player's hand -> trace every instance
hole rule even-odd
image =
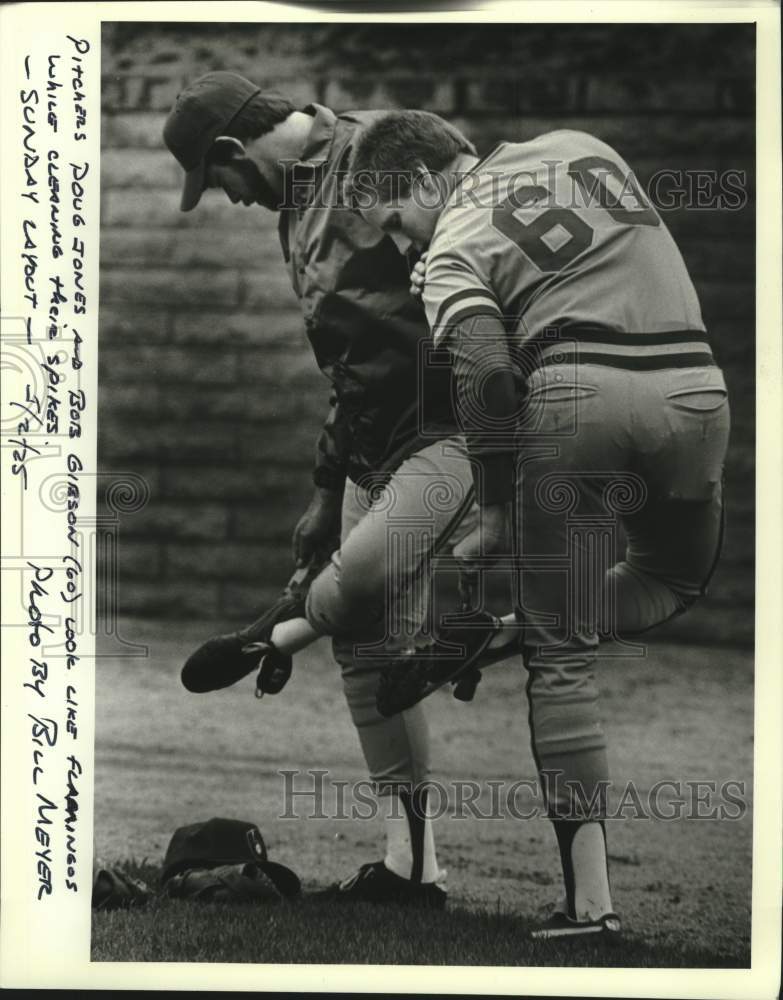
[[[479,568],[482,557],[498,556],[509,551],[509,504],[497,504],[479,508],[479,519],[477,525],[454,548],[453,553],[459,564],[462,573],[469,577],[475,575]]]
[[[342,499],[342,493],[317,487],[308,507],[296,525],[293,536],[293,555],[296,567],[306,566],[314,556],[325,561],[339,545]]]
[[[426,272],[426,262],[428,254],[424,252],[416,263],[410,275],[410,294],[415,297],[421,297],[424,285]]]

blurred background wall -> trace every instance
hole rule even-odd
[[[317,101],[334,109],[420,107],[439,112],[461,126],[483,154],[499,139],[523,140],[555,128],[581,128],[614,145],[646,187],[655,171],[746,171],[748,199],[743,210],[692,208],[663,212],[696,283],[718,361],[724,367],[731,395],[733,428],[727,475],[729,517],[724,554],[706,602],[667,628],[669,635],[721,642],[752,642],[754,534],[754,37],[752,25],[223,25],[114,23],[103,25],[103,69],[99,463],[105,473],[143,476],[150,490],[145,505],[121,516],[117,551],[120,613],[184,618],[243,619],[276,594],[291,568],[290,535],[309,498],[314,442],[327,409],[328,385],[311,356],[279,250],[274,213],[231,206],[222,193],[209,192],[194,213],[178,212],[181,170],[162,145],[161,130],[166,113],[185,82],[212,69],[233,69],[302,103]]]

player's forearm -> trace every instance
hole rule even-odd
[[[319,451],[313,471],[312,479],[317,491],[327,497],[330,495],[341,496],[343,492],[346,479],[346,471],[343,465],[337,465],[322,460],[323,456]]]
[[[482,317],[479,330],[473,320],[471,329],[454,331],[449,344],[452,354],[458,394],[458,418],[466,436],[469,454],[472,460],[478,502],[482,506],[504,504],[513,498],[515,473],[514,427],[518,407],[516,381],[507,345],[505,329],[500,321],[490,317]]]

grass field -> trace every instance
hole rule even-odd
[[[526,930],[559,895],[559,866],[550,825],[545,819],[442,817],[435,824],[439,863],[448,873],[449,904],[446,913],[409,912],[392,908],[342,907],[311,902],[249,907],[156,900],[145,911],[94,914],[92,955],[95,961],[344,963],[513,966],[742,967],[749,963],[752,832],[753,655],[745,650],[653,645],[644,659],[605,657],[600,671],[613,777],[620,789],[631,779],[643,800],[655,781],[745,782],[741,797],[748,807],[741,819],[646,819],[629,817],[607,823],[614,898],[625,924],[623,939],[605,943],[536,943],[526,940]],[[123,865],[154,884],[170,836],[178,826],[220,815],[258,822],[272,858],[297,870],[306,893],[351,873],[360,863],[382,856],[382,819],[307,818],[308,803],[294,803],[298,818],[285,819],[281,770],[326,770],[325,813],[334,802],[331,781],[364,779],[363,762],[328,647],[323,643],[297,656],[294,677],[280,697],[254,700],[252,678],[227,691],[201,696],[187,694],[177,680],[181,661],[211,628],[127,620],[119,631],[125,641],[148,646],[147,656],[126,656],[114,641],[97,665],[95,853],[104,863]],[[474,704],[457,703],[445,690],[429,699],[435,778],[442,782],[534,779],[535,771],[528,744],[523,669],[511,663],[488,670]]]
[[[685,945],[670,945],[662,950],[631,934],[618,941],[538,942],[527,940],[528,923],[518,915],[501,909],[483,912],[458,908],[436,916],[431,913],[365,904],[350,906],[307,902],[262,906],[199,904],[159,899],[142,911],[100,914],[95,922],[92,960],[120,961],[343,964],[490,966],[583,966],[641,968],[664,966],[675,968],[730,968],[744,965],[740,953],[718,954]]]

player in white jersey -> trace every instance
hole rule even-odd
[[[636,634],[686,610],[703,592],[717,560],[722,532],[722,470],[730,428],[726,385],[711,351],[694,288],[674,241],[625,162],[607,145],[586,133],[559,130],[525,143],[503,143],[482,160],[459,151],[436,122],[415,112],[398,112],[375,123],[358,141],[351,166],[356,204],[366,219],[392,236],[402,252],[412,245],[429,255],[412,278],[422,294],[435,343],[452,354],[481,513],[481,525],[454,550],[468,568],[480,568],[490,557],[505,554],[518,571],[517,617],[523,623],[532,745],[562,858],[566,899],[537,935],[560,936],[618,930],[607,869],[605,824],[608,767],[594,671],[599,640]],[[618,521],[628,542],[622,559],[614,555]],[[513,518],[513,558],[506,540],[509,513]]]

